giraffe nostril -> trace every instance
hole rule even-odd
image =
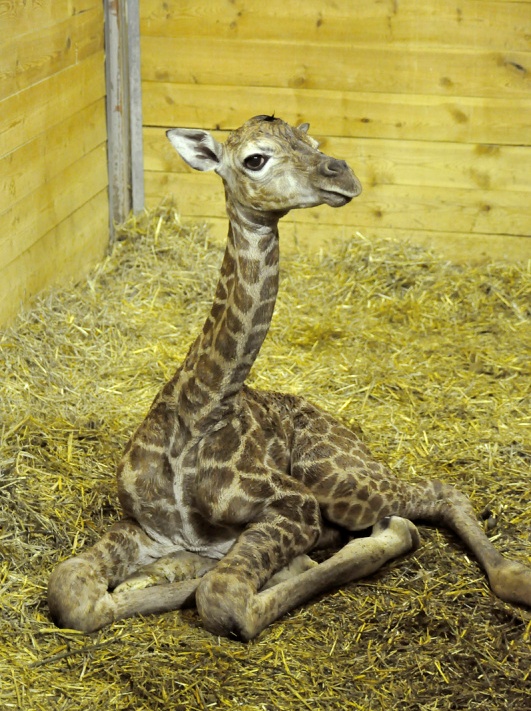
[[[321,163],[320,168],[320,172],[325,176],[333,177],[338,175],[342,173],[346,170],[348,170],[348,166],[346,161],[329,158]]]

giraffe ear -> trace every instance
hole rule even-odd
[[[299,130],[305,133],[307,133],[310,127],[310,124],[306,122],[301,124],[298,127]]]
[[[216,141],[212,135],[207,131],[196,129],[182,129],[176,128],[167,131],[166,135],[183,160],[193,168],[200,171],[206,171],[217,170],[220,166],[223,150],[222,145]]]

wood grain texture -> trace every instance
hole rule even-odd
[[[106,157],[106,145],[102,144],[62,171],[57,173],[36,190],[14,204],[0,215],[0,273],[20,255],[34,245],[42,236],[56,227],[95,195],[105,189],[107,182]]]
[[[183,36],[177,41],[173,38],[144,36],[141,43],[143,80],[182,83],[233,86],[252,86],[345,91],[357,91],[361,87],[367,92],[529,99],[531,88],[531,54],[527,52],[458,48],[451,49],[419,43],[406,49],[388,44],[322,43],[307,43],[273,40],[233,40]]]
[[[11,317],[25,301],[46,285],[66,275],[75,276],[101,256],[108,241],[109,216],[108,211],[104,47],[103,35],[104,9],[100,0],[0,0],[0,25],[4,34],[0,49],[0,253],[0,323]]]
[[[105,102],[103,98],[71,115],[45,132],[39,134],[10,153],[0,158],[0,174],[4,177],[0,183],[0,214],[18,201],[37,190],[51,179],[85,154],[106,142],[105,120]]]
[[[494,255],[500,256],[508,239],[513,246],[511,255],[529,256],[531,228],[529,209],[531,142],[531,2],[504,0],[417,1],[277,0],[263,3],[240,0],[166,0],[143,0],[141,5],[146,193],[151,204],[163,195],[174,194],[183,215],[223,221],[223,195],[213,176],[193,176],[164,140],[164,129],[174,126],[208,128],[221,137],[253,115],[272,112],[294,124],[308,120],[325,153],[347,159],[361,179],[365,191],[350,209],[336,212],[322,208],[289,216],[286,223],[306,236],[314,234],[324,238],[330,231],[360,229],[401,236],[416,236],[419,242],[434,242],[455,247],[457,259],[474,251],[458,249],[459,244],[476,245],[480,255],[491,237]]]
[[[434,230],[449,232],[507,235],[531,235],[531,218],[529,212],[529,194],[516,191],[493,191],[487,195],[479,189],[448,188],[442,191],[439,187],[398,185],[388,184],[366,188],[360,197],[347,209],[335,211],[325,206],[302,212],[296,216],[299,223],[311,225],[317,223],[355,228],[375,228],[419,231]],[[184,217],[202,218],[221,217],[225,214],[223,190],[216,176],[174,173],[158,172],[147,172],[146,177],[146,196],[152,206],[161,196],[170,195],[175,196],[179,210]]]
[[[101,8],[101,0],[51,0],[0,0],[0,24],[5,36],[14,37],[33,32],[38,28],[46,28],[83,13],[94,8]]]
[[[33,137],[59,123],[67,116],[75,113],[105,96],[104,53],[100,51],[86,60],[52,76],[47,79],[9,97],[0,102],[0,157],[14,150]]]
[[[418,140],[508,144],[531,143],[531,98],[518,100],[518,112],[513,99],[460,97],[403,94],[281,88],[246,86],[233,87],[161,82],[143,82],[143,116],[145,126],[218,128],[233,130],[251,116],[263,113],[274,113],[292,123],[311,122],[312,133],[321,135]]]
[[[387,184],[448,188],[483,189],[486,195],[491,191],[508,191],[531,192],[531,182],[529,178],[528,149],[524,146],[506,146],[478,144],[446,143],[435,141],[410,141],[322,136],[312,131],[312,135],[320,141],[320,148],[329,155],[347,160],[361,180],[364,189]],[[167,139],[163,129],[145,127],[144,132],[144,168],[149,171],[165,171],[181,173],[193,173],[193,169],[182,161]],[[213,135],[221,142],[225,140],[227,132],[214,131]]]
[[[5,324],[15,316],[21,308],[30,308],[31,300],[37,293],[51,284],[64,282],[74,279],[78,279],[103,258],[108,244],[108,198],[106,189],[96,194],[86,203],[73,212],[62,222],[46,233],[13,261],[0,270],[0,324]]]
[[[103,4],[71,17],[63,22],[45,27],[37,26],[33,31],[20,35],[7,35],[0,44],[0,100],[78,63],[103,49],[103,35],[101,30],[103,22]]]
[[[419,243],[444,245],[462,259],[491,250],[491,255],[528,255],[531,230],[528,169],[531,152],[531,3],[527,0],[463,0],[447,3],[437,0],[369,0],[360,4],[344,0],[210,0],[141,0],[140,7],[146,192],[150,204],[173,192],[184,216],[212,219],[216,230],[224,221],[223,194],[216,176],[197,176],[182,165],[163,136],[165,127],[187,126],[230,130],[254,114],[274,112],[292,123],[309,121],[325,152],[348,159],[365,185],[363,194],[348,210],[334,211],[326,208],[291,214],[283,229],[295,240],[300,236],[316,246],[332,232],[347,235],[354,230],[416,238]],[[80,269],[86,254],[101,252],[100,238],[92,231],[107,223],[104,95],[103,4],[95,0],[0,0],[0,22],[4,37],[0,51],[0,283],[10,283],[10,293],[19,301],[52,278],[54,269],[37,261],[62,263],[64,271]],[[0,296],[0,320],[10,311],[8,290]],[[80,229],[84,237],[67,244],[68,229]]]
[[[158,0],[141,0],[141,31],[144,36],[181,38],[186,37],[200,37],[248,40],[259,36],[261,40],[291,39],[304,43],[311,42],[384,43],[404,45],[426,42],[437,46],[494,49],[529,50],[529,18],[525,23],[525,9],[520,2],[507,2],[503,0],[462,0],[458,3],[438,0],[404,0],[396,1],[367,0],[363,2],[319,0],[269,0],[265,2],[251,2],[245,0]]]

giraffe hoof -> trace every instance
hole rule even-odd
[[[261,590],[265,590],[275,586],[279,583],[294,577],[305,571],[317,566],[317,562],[313,560],[306,554],[303,554],[296,557],[290,564],[273,575],[265,584]]]
[[[416,527],[410,520],[396,516],[389,516],[382,519],[374,525],[373,530],[371,535],[375,537],[392,537],[403,553],[415,550],[420,546],[420,536]]]
[[[192,552],[180,550],[161,557],[153,562],[145,565],[127,578],[114,589],[115,594],[133,590],[140,590],[163,584],[178,582],[195,578],[201,577],[216,565],[216,560]]]
[[[531,568],[528,567],[516,561],[504,561],[493,572],[489,574],[489,582],[494,593],[501,599],[507,602],[523,605],[531,607]]]
[[[173,582],[162,576],[157,577],[154,575],[150,575],[134,574],[114,588],[113,593],[121,593],[133,590],[140,590],[169,582]]]

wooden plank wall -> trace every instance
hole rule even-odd
[[[284,220],[282,233],[320,244],[327,235],[353,233],[395,235],[434,246],[456,260],[490,257],[531,258],[531,162],[531,1],[499,0],[266,0],[140,0],[144,136],[147,202],[151,205],[167,194],[174,194],[182,216],[208,220],[222,231],[223,192],[216,176],[191,173],[167,145],[163,129],[174,126],[216,129],[222,134],[253,115],[273,112],[292,123],[310,121],[312,135],[322,140],[323,151],[345,159],[355,168],[365,192],[350,207],[336,212],[327,207],[293,213]]]
[[[0,26],[2,37],[0,48],[0,324],[8,321],[31,296],[53,281],[78,275],[103,256],[109,235],[108,222],[103,3],[99,0],[11,0],[0,3]]]

